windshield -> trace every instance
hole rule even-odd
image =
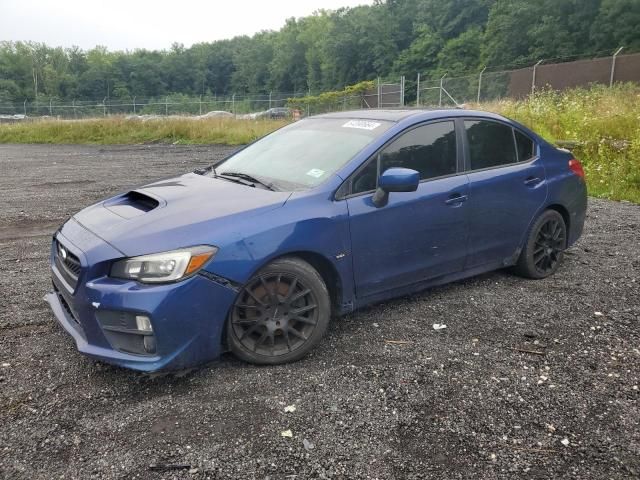
[[[391,126],[391,122],[348,119],[327,119],[317,118],[302,120],[285,127],[261,139],[235,154],[217,166],[211,175],[220,175],[241,174],[255,179],[278,190],[297,190],[311,188],[323,182],[351,159],[368,144]]]

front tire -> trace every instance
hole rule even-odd
[[[319,343],[327,328],[330,320],[331,306],[328,290],[320,274],[308,263],[298,258],[282,258],[269,264],[250,279],[239,294],[230,313],[227,323],[227,336],[229,347],[236,356],[245,361],[256,364],[274,365],[296,361],[303,357]]]
[[[548,277],[556,272],[564,256],[564,251],[566,247],[567,235],[565,220],[560,213],[554,210],[546,210],[537,219],[530,230],[525,244],[515,267],[515,273],[526,278],[539,279]]]

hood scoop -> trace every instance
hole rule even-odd
[[[119,216],[126,219],[134,218],[157,208],[161,205],[159,200],[145,193],[144,193],[135,190],[115,197],[103,203],[104,207]]]

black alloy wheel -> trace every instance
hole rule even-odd
[[[542,274],[547,275],[555,271],[563,253],[566,242],[564,222],[551,218],[539,228],[533,252],[533,261],[538,271]]]
[[[554,210],[546,210],[536,221],[532,227],[515,269],[518,274],[530,278],[539,279],[547,277],[556,272],[563,258],[567,243],[567,233],[565,221],[561,214]]]
[[[227,327],[227,335],[230,348],[237,356],[246,361],[259,364],[278,364],[297,360],[303,356],[317,344],[326,330],[330,317],[330,304],[328,292],[321,276],[308,263],[296,258],[285,258],[274,262],[255,275],[244,287],[238,296],[230,314]]]

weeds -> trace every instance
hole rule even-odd
[[[240,120],[224,118],[200,119],[191,119],[187,117],[154,119],[146,121],[121,117],[109,117],[102,119],[76,120],[54,120],[50,119],[21,123],[0,125],[0,143],[102,144],[130,144],[153,143],[198,144],[221,144],[238,145],[248,143],[284,125],[286,121],[264,120]]]
[[[568,142],[572,151],[584,166],[590,195],[615,200],[627,200],[640,204],[640,87],[632,84],[622,84],[611,89],[603,86],[594,86],[588,89],[575,89],[563,92],[544,91],[524,101],[507,100],[480,105],[479,108],[496,112],[521,122],[553,143]]]

